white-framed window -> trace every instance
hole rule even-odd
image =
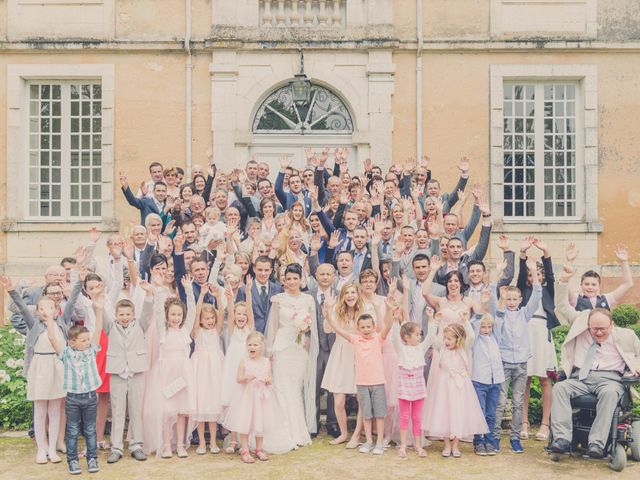
[[[7,174],[11,181],[7,183],[7,200],[12,207],[5,220],[11,229],[31,228],[30,224],[49,222],[71,225],[75,223],[99,222],[109,225],[113,222],[113,139],[114,65],[90,64],[14,64],[8,66],[8,81]]]
[[[577,113],[581,104],[579,100],[579,85],[575,82],[549,81],[545,82],[507,81],[503,87],[503,215],[505,219],[541,218],[547,219],[576,220],[581,217],[583,202],[578,200],[583,197],[582,178],[583,165],[582,154],[581,116]]]
[[[597,83],[597,70],[594,65],[491,65],[491,194],[495,219],[503,225],[530,224],[557,224],[566,224],[563,228],[578,231],[598,231],[601,227],[598,218],[598,186]]]
[[[102,184],[102,87],[99,80],[66,81],[46,80],[28,81],[29,117],[29,139],[28,218],[97,219],[101,217]]]

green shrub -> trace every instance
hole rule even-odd
[[[613,320],[617,326],[622,327],[628,327],[632,325],[636,325],[640,319],[640,310],[633,305],[629,304],[622,304],[615,307],[612,311],[612,316]]]
[[[23,375],[24,355],[24,337],[12,328],[0,328],[0,429],[27,429],[31,421],[32,411],[31,402],[26,400],[26,379]]]

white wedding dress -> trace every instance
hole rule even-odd
[[[272,307],[267,325],[266,338],[267,353],[272,355],[272,365],[273,387],[284,415],[284,427],[276,439],[269,435],[264,437],[265,450],[272,452],[282,452],[312,443],[310,433],[317,433],[315,397],[316,369],[318,350],[318,338],[315,300],[308,294],[291,295],[287,293],[281,293],[272,297]],[[302,334],[301,343],[296,342],[299,332],[296,323],[308,315],[311,321],[307,338]]]

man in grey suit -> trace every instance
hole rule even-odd
[[[337,295],[336,289],[333,287],[335,274],[335,269],[332,264],[325,263],[318,266],[315,274],[315,278],[310,278],[308,282],[308,292],[316,301],[317,322],[318,326],[319,346],[319,351],[317,360],[316,381],[316,404],[318,429],[320,424],[320,408],[321,386],[322,381],[332,347],[335,341],[335,333],[325,333],[324,326],[324,316],[322,307],[327,297]],[[326,425],[327,433],[336,439],[340,434],[337,424],[332,393],[327,392],[327,408]]]
[[[255,329],[263,334],[266,327],[271,306],[270,298],[275,295],[283,292],[283,288],[280,284],[270,280],[273,268],[271,259],[265,256],[260,256],[254,261],[253,268],[255,279],[252,288],[252,307],[254,315]],[[246,288],[243,284],[240,288],[237,295],[237,301],[246,301]]]

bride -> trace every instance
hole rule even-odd
[[[267,325],[266,338],[267,352],[272,358],[273,387],[280,405],[284,413],[284,431],[289,433],[288,438],[265,438],[265,450],[270,451],[284,451],[286,446],[282,442],[289,441],[288,450],[312,443],[310,433],[317,433],[315,398],[316,368],[318,349],[318,336],[314,298],[301,292],[302,268],[297,264],[291,264],[286,267],[284,278],[285,292],[271,297],[272,306]]]

